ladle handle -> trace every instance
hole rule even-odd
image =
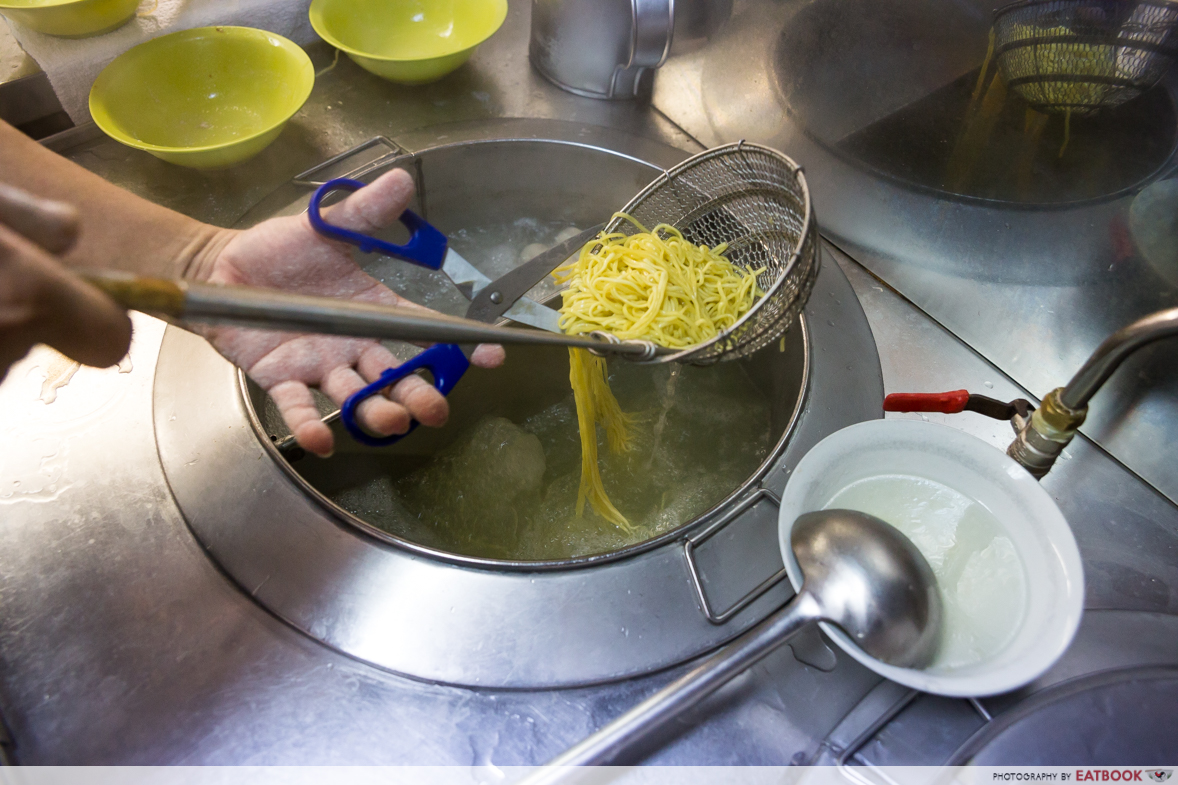
[[[683,676],[663,688],[606,726],[557,757],[518,785],[536,785],[564,782],[575,772],[568,767],[607,765],[620,765],[627,754],[660,729],[776,649],[804,626],[820,618],[817,601],[803,587],[802,591],[789,603]]]

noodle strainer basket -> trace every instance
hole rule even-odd
[[[1178,3],[1171,0],[1023,0],[996,10],[994,17],[994,55],[1007,85],[1039,111],[1083,116],[1127,102],[1156,84],[1178,56]]]
[[[818,232],[806,181],[800,167],[788,157],[770,148],[743,141],[707,150],[668,170],[634,197],[622,210],[649,229],[662,222],[677,228],[689,242],[711,246],[729,243],[725,254],[734,265],[751,270],[764,268],[757,281],[764,294],[733,326],[709,340],[678,352],[654,357],[649,362],[684,362],[702,365],[746,357],[776,340],[794,323],[807,300],[819,271]],[[640,231],[633,224],[617,216],[606,225],[604,232],[631,234]]]

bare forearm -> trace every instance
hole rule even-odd
[[[72,204],[80,214],[80,235],[72,250],[62,257],[66,265],[79,268],[121,269],[145,275],[201,277],[207,262],[232,236],[232,232],[216,228],[150,202],[116,186],[38,144],[0,120],[0,179],[39,196]]]

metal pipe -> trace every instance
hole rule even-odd
[[[596,352],[622,355],[639,360],[676,353],[671,349],[640,341],[615,342],[603,337],[565,335],[537,330],[505,328],[425,310],[294,294],[262,288],[208,284],[177,280],[143,278],[119,273],[86,274],[85,279],[103,290],[123,306],[200,323],[230,324],[261,329],[283,330],[424,343],[474,343],[521,344],[582,348]]]
[[[1126,358],[1142,347],[1163,338],[1178,336],[1178,308],[1172,308],[1143,318],[1119,330],[1102,343],[1062,390],[1059,397],[1060,403],[1072,410],[1084,409],[1090,399]]]
[[[1045,396],[1040,407],[1028,418],[1015,418],[1018,432],[1015,440],[1006,452],[1037,478],[1045,476],[1085,420],[1089,400],[1128,357],[1143,346],[1164,338],[1178,336],[1178,307],[1153,314],[1124,327],[1104,341],[1064,387],[1053,390]]]

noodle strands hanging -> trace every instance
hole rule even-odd
[[[706,341],[735,324],[762,294],[756,279],[763,270],[743,270],[724,257],[725,243],[711,248],[691,244],[676,228],[662,223],[650,231],[626,214],[616,213],[639,229],[637,234],[612,233],[586,243],[575,261],[555,270],[556,281],[569,284],[563,295],[560,325],[565,334],[582,334],[600,330],[624,340],[648,340],[670,348],[681,349]],[[574,391],[582,449],[582,470],[577,509],[581,516],[586,500],[597,514],[625,530],[630,528],[625,516],[613,506],[605,492],[598,465],[596,424],[603,424],[611,453],[629,450],[631,419],[624,414],[609,387],[605,360],[580,349],[570,349],[570,380]]]

